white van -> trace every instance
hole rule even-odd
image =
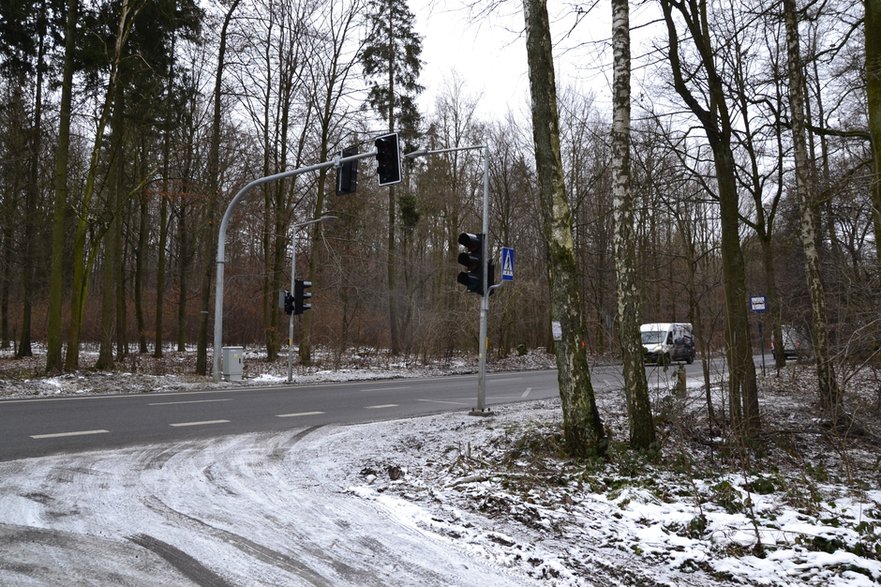
[[[640,332],[644,353],[644,362],[649,363],[668,364],[673,361],[684,361],[689,364],[693,363],[695,356],[695,346],[692,325],[688,323],[649,323],[640,325]]]
[[[784,355],[786,359],[796,359],[808,357],[811,353],[811,343],[809,338],[805,335],[803,330],[797,326],[793,325],[783,324],[781,327],[782,334]],[[774,352],[774,342],[772,336],[771,345],[771,351]]]

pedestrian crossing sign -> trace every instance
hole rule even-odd
[[[510,247],[501,247],[501,279],[510,281],[514,280],[514,249]]]

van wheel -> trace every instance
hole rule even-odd
[[[661,356],[659,360],[659,364],[664,367],[670,366],[671,362],[671,357],[669,353],[666,353]]]
[[[688,356],[686,360],[686,363],[690,365],[693,364],[695,357],[695,353],[693,352],[691,352]]]

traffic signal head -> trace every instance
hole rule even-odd
[[[283,307],[286,314],[291,315],[294,311],[294,297],[289,291],[285,290],[283,292]]]
[[[464,247],[465,251],[459,254],[457,261],[467,269],[459,273],[457,277],[457,282],[467,287],[468,291],[483,295],[486,289],[483,279],[484,251],[485,234],[461,233],[458,238],[458,243]],[[494,265],[490,262],[487,268],[489,286],[494,283]]]
[[[295,279],[295,284],[293,300],[294,300],[293,311],[295,315],[303,314],[307,310],[311,309],[311,304],[305,302],[312,297],[312,293],[305,290],[312,286],[312,282],[301,279]]]
[[[336,195],[345,195],[355,193],[357,186],[357,159],[340,164],[336,169]],[[357,145],[343,149],[339,154],[343,158],[358,154],[358,150]]]
[[[378,164],[377,172],[379,176],[379,185],[382,186],[401,182],[401,169],[398,137],[398,133],[391,133],[380,137],[375,140],[376,153],[376,157]]]

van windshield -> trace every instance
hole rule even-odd
[[[664,332],[660,331],[642,331],[641,334],[641,339],[643,344],[658,344],[663,342]]]

